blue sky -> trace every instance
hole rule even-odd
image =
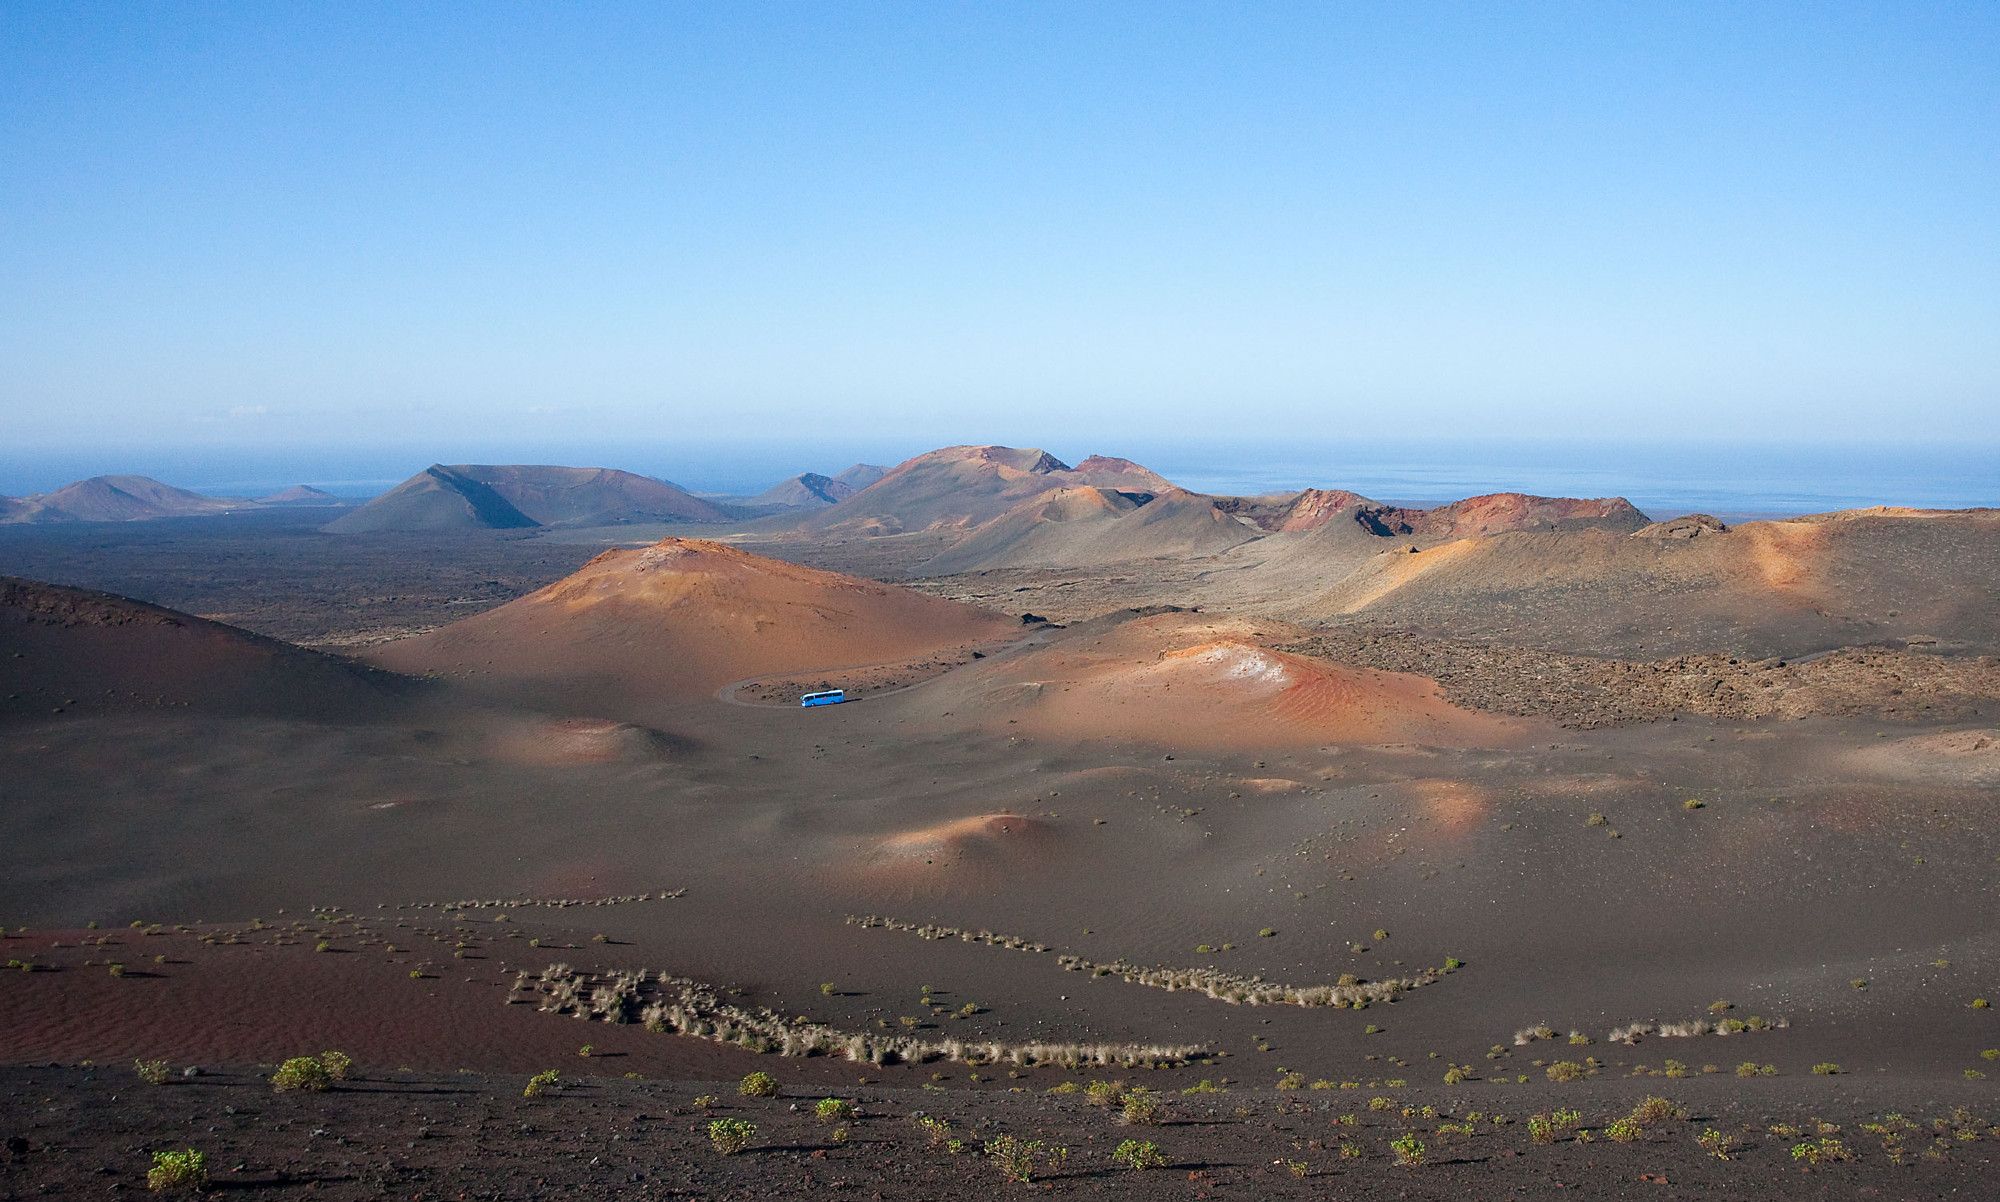
[[[1371,436],[2000,443],[2000,5],[1980,4],[1091,5],[1087,4],[116,4],[0,6],[0,442],[15,455],[137,449],[379,451],[406,461],[559,457],[567,449],[996,441],[1054,445],[1351,443]]]

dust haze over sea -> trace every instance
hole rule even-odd
[[[1058,431],[1037,439],[1012,438],[1016,446],[1031,442],[1072,463],[1093,453],[1133,458],[1192,491],[1250,496],[1316,487],[1351,489],[1383,502],[1427,506],[1500,490],[1564,496],[1623,496],[1655,518],[1702,511],[1732,520],[1881,505],[1958,509],[2000,505],[2000,446],[1921,443],[1775,445],[1621,442],[1388,440],[1368,437],[1336,442],[1231,442],[1069,437]],[[934,446],[885,438],[872,441],[669,446],[645,440],[561,445],[476,445],[395,449],[171,449],[77,450],[0,454],[0,495],[25,495],[98,474],[138,473],[211,494],[257,496],[302,483],[353,499],[377,495],[433,462],[542,463],[614,467],[665,478],[699,493],[748,495],[801,471],[835,473],[857,461],[891,465]],[[960,441],[998,441],[970,431]]]

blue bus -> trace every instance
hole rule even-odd
[[[803,694],[800,699],[800,706],[805,707],[810,707],[839,704],[846,700],[844,689],[835,689]]]

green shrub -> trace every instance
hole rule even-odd
[[[1575,1129],[1581,1121],[1581,1112],[1570,1108],[1559,1108],[1550,1112],[1537,1114],[1530,1117],[1528,1123],[1531,1141],[1538,1144],[1551,1144],[1563,1134]]]
[[[1644,1129],[1640,1123],[1629,1117],[1615,1120],[1604,1128],[1605,1136],[1617,1142],[1626,1143],[1633,1142],[1643,1137]]]
[[[1810,1167],[1825,1162],[1847,1161],[1851,1155],[1839,1139],[1828,1137],[1815,1142],[1808,1141],[1795,1144],[1791,1150],[1792,1158]]]
[[[354,1064],[352,1058],[344,1052],[336,1051],[324,1051],[318,1058],[333,1081],[346,1081]]]
[[[1686,1112],[1681,1106],[1663,1097],[1649,1095],[1636,1104],[1630,1116],[1635,1121],[1643,1125],[1651,1125],[1671,1119],[1684,1117]]]
[[[1816,1075],[1837,1075],[1842,1071],[1840,1066],[1836,1063],[1830,1062],[1823,1062],[1813,1066],[1812,1073]]]
[[[147,1188],[153,1192],[164,1192],[176,1190],[200,1190],[208,1181],[204,1153],[191,1148],[178,1151],[160,1151],[153,1154],[151,1166],[147,1174]]]
[[[1027,1184],[1037,1172],[1058,1170],[1067,1159],[1068,1151],[1065,1147],[1050,1147],[1040,1140],[1026,1140],[1010,1135],[1000,1135],[986,1141],[983,1150],[1006,1181]]]
[[[1417,1167],[1425,1164],[1426,1146],[1415,1134],[1407,1132],[1391,1142],[1390,1147],[1395,1156],[1397,1165],[1405,1167]]]
[[[1114,1163],[1133,1170],[1164,1167],[1165,1158],[1155,1142],[1126,1139],[1117,1146],[1112,1155]]]
[[[775,1077],[763,1071],[754,1071],[743,1077],[739,1084],[739,1094],[746,1097],[769,1098],[777,1096],[779,1089],[779,1085]]]
[[[294,1057],[283,1062],[271,1078],[273,1089],[279,1092],[301,1091],[306,1092],[321,1092],[330,1088],[333,1078],[331,1072],[317,1057]]]
[[[814,1107],[815,1116],[822,1122],[833,1122],[851,1120],[857,1116],[858,1110],[854,1103],[845,1099],[829,1097],[819,1100]]]
[[[550,1069],[534,1075],[530,1078],[523,1090],[523,1098],[535,1098],[558,1087],[559,1083],[559,1075],[556,1070]]]
[[[933,1116],[917,1115],[912,1117],[912,1122],[925,1133],[927,1147],[933,1149],[944,1148],[959,1143],[953,1136],[951,1127],[947,1122]]]
[[[1549,1064],[1544,1071],[1550,1081],[1567,1083],[1581,1081],[1588,1075],[1585,1066],[1577,1062],[1564,1060]]]
[[[162,1059],[148,1060],[134,1060],[134,1071],[143,1082],[153,1085],[162,1085],[170,1079],[171,1069],[168,1061]]]
[[[1134,1125],[1155,1125],[1162,1121],[1165,1106],[1160,1095],[1141,1087],[1128,1091],[1122,1100],[1119,1118],[1121,1122]]]
[[[1737,1142],[1732,1136],[1713,1128],[1706,1128],[1697,1137],[1697,1141],[1704,1151],[1722,1161],[1730,1161]]]
[[[708,1126],[708,1136],[715,1151],[723,1155],[732,1155],[746,1150],[757,1133],[757,1128],[746,1120],[735,1118],[719,1118],[711,1121]]]
[[[1125,1090],[1124,1083],[1101,1080],[1092,1080],[1084,1086],[1085,1099],[1092,1105],[1106,1107],[1116,1104],[1122,1099]]]

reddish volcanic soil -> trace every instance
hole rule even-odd
[[[1332,522],[1287,532],[1279,500],[1246,509],[1268,534],[1213,557],[959,578],[989,609],[684,538],[576,561],[494,553],[537,591],[375,656],[403,676],[123,599],[10,582],[0,594],[0,1110],[0,1198],[137,1191],[147,1155],[172,1143],[206,1148],[218,1187],[283,1188],[334,1197],[937,1196],[1002,1185],[985,1142],[1005,1133],[1071,1148],[1048,1192],[1080,1197],[1985,1197],[2000,1129],[2000,878],[1993,577],[2000,523],[1979,515],[1860,514],[1789,523],[1535,530],[1430,541]],[[959,453],[889,478],[947,521],[955,480],[1002,481],[976,503],[1001,515],[1084,474],[1029,455]],[[359,1078],[319,1098],[269,1094],[269,1064],[331,1047],[357,1057]],[[1166,1101],[1165,1123],[1125,1123],[1061,1086],[1091,1079],[1143,1084]],[[379,562],[386,535],[325,536],[328,570]],[[1592,1138],[1535,1142],[1528,1118],[1572,1105]],[[707,1145],[708,1121],[754,1122],[750,1150],[726,1157]],[[862,1102],[844,1143],[809,1105],[833,1092]],[[809,711],[783,702],[806,683],[854,688],[854,703]],[[1687,1108],[1641,1127],[1611,1125],[1649,1093]],[[144,1087],[128,1063],[155,1056],[202,1073]],[[781,1099],[740,1098],[729,1084],[756,1068],[781,1079]],[[1115,1168],[1122,1139],[1155,1140],[1163,1167]],[[1089,617],[1065,629],[1020,620],[1047,597]],[[894,540],[814,552],[884,567]],[[525,1074],[552,1067],[574,1087],[524,1100]],[[930,1146],[917,1111],[945,1120],[962,1150]],[[436,616],[455,600],[411,593],[392,612]],[[1396,1166],[1391,1140],[1422,1142],[1423,1166]],[[1163,593],[1203,611],[1118,608]],[[1696,1141],[1709,1128],[1736,1144],[1724,1161]],[[520,590],[466,561],[451,576]],[[1136,470],[1099,460],[1088,473],[1138,481]]]
[[[1336,664],[1271,649],[1266,643],[1297,633],[1280,625],[1172,612],[1053,635],[1044,643],[960,671],[947,686],[920,696],[929,710],[950,709],[972,723],[1011,723],[1044,737],[1078,739],[1139,739],[1209,749],[1345,744],[1414,744],[1455,747],[1515,746],[1540,734],[1537,724],[1463,710],[1444,700],[1434,681]]]
[[[896,661],[995,639],[1019,630],[1019,620],[867,581],[757,557],[717,542],[669,538],[644,549],[605,552],[573,575],[533,594],[435,633],[383,647],[371,655],[381,665],[405,672],[440,673],[508,686],[534,685],[548,694],[588,701],[598,711],[627,714],[664,703],[700,701],[726,682],[757,676]]]

